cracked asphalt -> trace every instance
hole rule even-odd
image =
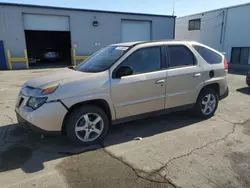
[[[75,147],[70,144],[68,139],[62,136],[54,136],[44,137],[18,125],[14,111],[16,97],[23,83],[31,78],[46,74],[50,74],[61,69],[43,69],[39,70],[0,71],[1,86],[0,91],[0,177],[1,187],[19,187],[23,188],[36,187],[54,188],[96,187],[164,187],[176,188],[180,187],[223,188],[250,187],[250,89],[245,86],[245,76],[233,74],[229,74],[228,79],[230,91],[230,95],[227,99],[220,101],[219,108],[215,116],[207,120],[196,119],[187,111],[149,118],[112,127],[106,140],[100,145],[85,147]],[[140,136],[142,140],[133,139]]]

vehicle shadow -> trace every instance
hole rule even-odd
[[[248,87],[243,87],[245,88],[240,88],[235,91],[248,95],[250,95],[250,88]]]
[[[30,69],[37,70],[37,69],[40,70],[46,69],[61,68],[66,68],[71,64],[67,62],[63,62],[65,63],[60,63],[51,65],[51,62],[50,64],[46,63],[48,64],[44,63],[45,64],[41,63],[37,65],[32,65],[31,64]]]
[[[239,70],[231,69],[229,68],[228,72],[229,74],[240,75],[247,75],[248,71],[249,70]]]
[[[1,127],[0,128],[0,173],[21,168],[25,173],[33,173],[44,169],[44,163],[53,160],[63,158],[70,155],[74,155],[90,151],[96,150],[101,148],[128,142],[134,142],[135,137],[141,137],[142,139],[166,132],[171,131],[195,124],[203,120],[194,118],[186,111],[168,114],[131,122],[117,125],[111,127],[109,134],[102,144],[85,147],[79,147],[73,146],[65,136],[51,136],[41,137],[41,135],[33,133],[17,124],[13,124]]]

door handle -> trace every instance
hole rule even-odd
[[[193,77],[200,77],[201,75],[201,73],[196,73],[198,74],[194,74]]]
[[[165,82],[165,80],[159,80],[154,83],[156,84],[164,84]]]

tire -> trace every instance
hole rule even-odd
[[[250,89],[250,76],[248,74],[246,77],[246,83]]]
[[[104,139],[107,134],[110,122],[108,117],[104,111],[100,108],[96,106],[92,105],[85,105],[81,107],[73,110],[70,114],[66,122],[66,133],[68,137],[74,144],[79,145],[89,145],[98,144]],[[95,121],[97,122],[95,125]]]
[[[194,107],[194,114],[202,118],[210,118],[213,116],[217,109],[219,100],[218,94],[211,88],[205,88],[199,95],[199,96]],[[208,96],[210,96],[210,100],[214,99],[213,102],[211,100],[210,103],[205,104],[209,98]],[[207,106],[207,111],[206,109]],[[206,105],[208,104],[208,106]]]

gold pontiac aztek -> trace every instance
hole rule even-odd
[[[61,132],[67,135],[74,143],[79,144],[88,145],[101,141],[107,134],[108,129],[111,124],[128,121],[149,116],[155,113],[170,112],[182,109],[192,108],[195,114],[204,118],[208,118],[214,115],[220,100],[228,96],[227,73],[228,65],[226,59],[222,54],[211,48],[196,42],[182,41],[151,41],[149,42],[134,42],[115,44],[106,47],[98,51],[76,67],[72,69],[68,68],[50,75],[33,79],[24,84],[18,96],[15,109],[19,123],[23,123],[36,130],[48,132]]]

